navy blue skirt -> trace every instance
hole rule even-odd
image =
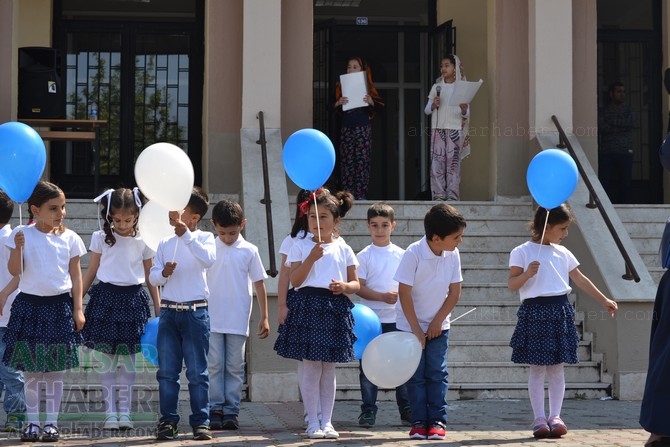
[[[566,295],[557,296],[530,298],[523,301],[517,313],[518,320],[509,345],[513,348],[512,362],[522,364],[538,365],[573,364],[579,363],[577,352],[579,338],[575,324],[574,308],[569,302]]]
[[[328,289],[307,287],[297,290],[289,290],[287,298],[288,314],[284,324],[280,325],[278,330],[279,334],[274,346],[275,351],[282,357],[300,360],[307,360],[329,362],[350,362],[355,359],[353,345],[356,339],[353,330],[354,321],[351,310],[354,306],[346,295],[333,295]]]
[[[141,351],[140,339],[145,330],[145,326],[151,315],[149,304],[150,297],[141,285],[125,286],[119,286],[103,282],[99,282],[89,290],[89,301],[85,310],[86,323],[82,332],[85,346],[108,354],[130,355]]]
[[[83,341],[81,333],[75,331],[73,316],[72,297],[68,293],[55,296],[37,296],[20,292],[12,304],[10,317],[3,341],[7,345],[2,359],[4,364],[19,370],[30,372],[47,372],[62,371],[79,366],[78,347]]]
[[[641,426],[648,432],[664,436],[670,436],[670,426],[667,415],[670,407],[670,270],[666,270],[659,284],[655,300],[651,329],[649,353],[649,362],[639,421]]]

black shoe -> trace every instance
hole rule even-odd
[[[223,418],[222,424],[222,428],[225,430],[235,430],[239,429],[238,415],[224,415]]]
[[[376,422],[376,415],[374,411],[368,410],[361,413],[358,418],[358,422],[360,427],[369,428],[373,427]]]
[[[42,431],[41,442],[57,442],[59,439],[59,430],[54,424],[48,424],[44,426]]]
[[[413,420],[411,410],[409,406],[405,407],[400,410],[400,414],[401,424],[403,425],[410,426],[413,424]]]
[[[209,427],[205,425],[200,425],[193,428],[193,439],[196,440],[210,440],[212,439],[212,435]]]
[[[157,426],[156,439],[159,440],[175,440],[178,436],[178,428],[176,423],[168,422],[162,422]]]
[[[212,412],[211,410],[209,415],[210,421],[210,430],[222,430],[223,428],[223,418],[224,416],[222,411],[217,410],[213,410]]]
[[[20,439],[23,442],[36,442],[40,440],[41,431],[42,431],[39,425],[33,424],[31,423],[26,427],[21,434]]]

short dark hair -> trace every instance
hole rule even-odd
[[[391,206],[384,202],[376,202],[369,207],[367,211],[367,218],[368,224],[372,218],[379,217],[383,217],[388,218],[391,222],[395,222],[395,214],[394,210]]]
[[[429,241],[435,236],[443,238],[460,230],[466,227],[466,221],[459,211],[451,205],[443,204],[436,204],[426,214],[424,220],[424,225],[426,237]]]
[[[4,191],[0,190],[0,225],[4,225],[9,222],[13,213],[14,207],[14,203]]]
[[[214,207],[212,211],[212,222],[216,225],[223,227],[240,226],[245,221],[244,213],[241,207],[237,202],[225,199],[218,202]]]
[[[192,191],[191,196],[186,207],[193,213],[200,215],[199,221],[204,217],[208,210],[209,206],[209,200],[207,194],[199,186],[194,186]]]
[[[612,82],[608,87],[608,93],[611,94],[615,91],[615,89],[619,87],[624,87],[625,89],[625,85],[622,82],[618,81],[614,81],[616,82]]]

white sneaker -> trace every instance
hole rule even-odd
[[[318,427],[314,427],[316,428],[308,428],[306,434],[307,432],[307,437],[311,439],[323,439],[325,436],[325,432]]]
[[[108,415],[105,420],[103,425],[103,429],[110,430],[118,430],[120,426],[119,425],[119,421],[117,416],[115,415]]]
[[[129,430],[134,428],[134,426],[133,422],[128,414],[121,414],[118,419],[118,421],[119,429],[124,430]]]
[[[339,434],[334,428],[331,424],[326,424],[322,430],[324,434],[324,438],[329,439],[335,439],[339,438]]]

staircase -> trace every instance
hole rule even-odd
[[[529,239],[527,224],[534,212],[531,203],[459,202],[455,204],[468,223],[459,247],[464,278],[461,299],[452,314],[453,319],[476,307],[476,310],[451,324],[448,357],[449,387],[448,399],[527,398],[528,367],[514,364],[510,361],[511,349],[508,345],[515,326],[519,299],[518,293],[507,289],[509,250]],[[583,331],[583,314],[576,311],[576,322],[580,337],[579,364],[566,366],[566,397],[592,398],[610,394],[611,380],[603,371],[601,355],[592,351],[592,335]],[[393,202],[397,223],[392,239],[395,244],[404,247],[424,236],[423,217],[433,203],[427,202]],[[356,253],[371,242],[366,225],[366,209],[373,202],[359,201],[340,225],[340,232]],[[338,365],[338,399],[360,399],[358,372],[358,362]],[[395,399],[393,391],[380,392],[380,399]]]

